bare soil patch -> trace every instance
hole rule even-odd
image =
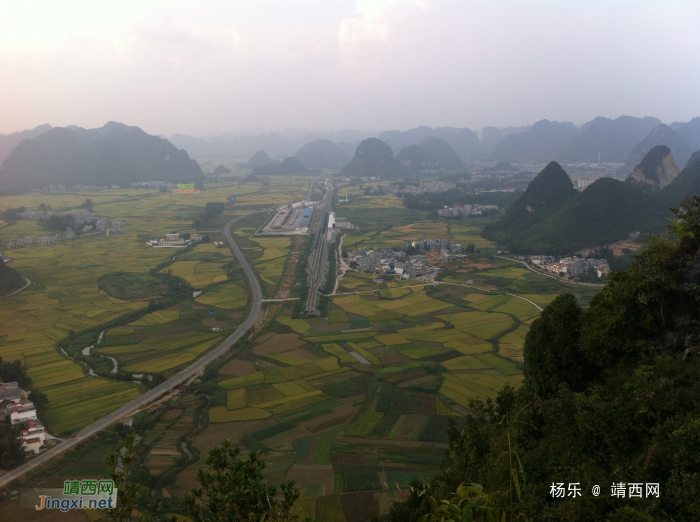
[[[332,412],[307,421],[300,422],[298,426],[312,433],[318,433],[324,431],[341,424],[347,421],[354,416],[357,411],[359,410],[360,406],[343,405],[337,408]]]
[[[299,335],[294,333],[289,333],[285,334],[275,334],[274,337],[270,338],[263,343],[253,349],[253,353],[257,355],[265,355],[273,353],[277,353],[286,352],[302,346],[307,343],[301,339],[299,339]]]
[[[202,455],[206,455],[209,449],[219,445],[223,440],[228,439],[235,441],[240,441],[245,434],[251,432],[265,428],[279,422],[278,418],[270,417],[266,419],[251,421],[243,421],[227,423],[216,423],[211,425],[200,434],[192,438],[193,442],[197,447],[201,449]]]
[[[288,478],[302,484],[316,484],[320,485],[325,484],[329,484],[333,478],[333,470],[331,464],[325,464],[305,465],[296,463],[292,466],[287,475]]]
[[[224,365],[219,369],[218,373],[237,377],[248,375],[255,372],[255,368],[252,362],[238,359],[232,359]]]

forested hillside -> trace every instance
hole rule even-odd
[[[462,497],[461,513],[466,498],[499,499],[505,510],[538,521],[575,521],[650,522],[656,520],[696,521],[700,519],[700,328],[697,323],[700,292],[700,197],[685,201],[675,213],[678,220],[670,228],[671,239],[653,239],[626,272],[613,272],[606,286],[593,299],[588,310],[581,310],[572,294],[558,296],[533,323],[525,342],[525,379],[522,389],[504,388],[493,401],[471,403],[472,413],[462,431],[451,430],[449,447],[440,469],[424,494],[420,485],[406,502],[394,505],[390,514],[380,520],[403,522],[417,520],[447,498],[449,509]],[[460,490],[462,495],[451,501],[460,484],[478,483],[489,496]],[[613,489],[624,491],[624,495],[613,495]],[[572,494],[572,483],[581,495]],[[475,512],[486,515],[485,506]],[[595,485],[600,487],[597,497],[593,491]],[[428,520],[441,520],[437,513]]]

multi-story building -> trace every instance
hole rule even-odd
[[[40,236],[37,240],[38,245],[41,246],[45,246],[53,244],[53,238],[50,236]]]

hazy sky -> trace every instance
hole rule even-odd
[[[375,129],[405,129],[419,125],[480,127],[530,124],[542,118],[582,123],[596,116],[653,115],[668,123],[700,116],[700,0],[614,1],[578,0],[535,1],[449,0],[221,0],[173,1],[151,0],[0,0],[0,133],[26,129],[44,123],[93,127],[115,120],[138,126],[151,133],[207,135],[250,128]]]

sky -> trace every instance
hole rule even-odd
[[[169,0],[0,0],[0,134],[31,128],[39,125],[97,127],[111,120],[139,126],[151,134],[207,136],[250,129],[403,130],[421,125],[480,128],[527,125],[544,118],[581,124],[598,116],[654,116],[666,123],[700,117],[700,39],[697,34],[700,14],[699,0],[331,0]]]

